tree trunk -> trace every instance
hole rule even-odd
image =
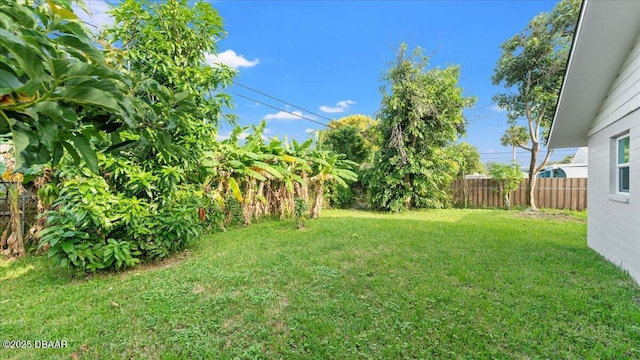
[[[463,178],[463,194],[464,208],[467,208],[468,206],[468,195],[469,197],[468,190],[468,184],[467,179]]]
[[[413,189],[412,178],[410,174],[406,174],[404,178],[405,186],[409,189]],[[410,190],[410,193],[405,200],[405,209],[407,210],[411,210],[412,208],[412,193]]]
[[[25,238],[25,243],[32,243],[35,245],[39,245],[39,232],[46,228],[46,220],[47,220],[45,216],[41,216],[36,218],[35,222],[32,225],[27,234]],[[33,182],[35,194],[37,194],[40,189],[49,183],[51,178],[53,175],[53,170],[49,169],[45,169],[42,175],[38,176]],[[49,205],[45,205],[40,198],[41,197],[36,196],[37,200],[37,214],[42,214],[50,210]]]
[[[528,200],[528,204],[533,211],[538,209],[536,205],[535,195],[536,175],[536,166],[539,149],[539,145],[537,142],[533,142],[531,150],[531,158],[529,168],[528,181],[527,190]]]
[[[508,193],[505,191],[503,191],[503,197],[504,203],[506,210],[510,210],[511,208],[510,202],[510,198],[509,193]]]
[[[255,198],[254,194],[255,188],[255,179],[249,179],[246,183],[244,200],[242,205],[243,215],[243,219],[244,225],[250,225],[253,218],[255,206]]]
[[[513,164],[516,164],[517,160],[517,146],[514,145],[512,150],[513,154],[512,153],[513,159]]]
[[[324,181],[320,180],[317,184],[315,189],[315,193],[314,200],[311,210],[311,214],[310,215],[312,219],[315,219],[319,217],[321,211],[323,199],[323,185]]]
[[[25,251],[22,230],[22,226],[20,206],[19,205],[20,195],[23,189],[20,183],[13,182],[9,184],[8,192],[10,209],[11,213],[10,222],[7,231],[3,235],[1,243],[6,244],[7,248],[4,253],[11,258],[19,258],[25,256]],[[5,241],[5,234],[9,234]]]

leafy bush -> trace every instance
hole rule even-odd
[[[304,220],[309,209],[309,204],[305,199],[301,198],[294,198],[294,215],[296,219],[297,227],[299,229],[305,228]]]
[[[337,184],[331,184],[327,185],[326,196],[331,207],[340,208],[348,208],[352,207],[355,201],[356,195],[352,188],[353,184],[349,187],[344,187]]]
[[[118,225],[122,218],[118,211],[119,204],[122,199],[110,192],[108,185],[102,178],[96,176],[89,178],[78,177],[64,182],[58,198],[53,204],[55,210],[46,212],[48,227],[40,232],[41,239],[39,247],[49,246],[48,254],[59,264],[66,265],[86,271],[93,271],[110,268],[118,269],[122,267],[135,265],[138,261],[132,257],[131,244],[124,241],[118,242],[108,236]]]
[[[117,270],[135,265],[139,262],[163,258],[186,247],[188,243],[205,231],[205,224],[198,214],[198,209],[207,209],[210,203],[203,193],[192,186],[175,187],[161,197],[154,197],[154,201],[137,197],[131,193],[149,196],[146,191],[141,191],[129,181],[123,182],[129,191],[120,191],[97,174],[90,177],[78,176],[68,180],[61,179],[61,189],[51,211],[46,212],[48,227],[41,232],[40,248],[49,247],[48,253],[58,264],[92,272],[99,270]]]

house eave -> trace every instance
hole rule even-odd
[[[584,0],[574,40],[553,121],[548,143],[549,148],[561,148],[586,146],[591,125],[618,74],[640,31],[640,1],[602,1]]]

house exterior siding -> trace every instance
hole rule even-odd
[[[600,108],[598,114],[592,123],[588,136],[589,161],[588,204],[589,210],[587,244],[592,248],[614,263],[626,270],[640,284],[640,55],[639,36],[620,70]],[[628,200],[614,194],[616,184],[611,174],[615,166],[615,142],[611,139],[627,131],[630,135],[629,158],[630,183]]]

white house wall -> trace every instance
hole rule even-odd
[[[588,207],[588,245],[614,263],[625,269],[640,284],[640,75],[640,47],[636,40],[636,46],[632,49],[601,107],[598,115],[592,124],[588,141],[589,157]],[[612,183],[611,174],[615,160],[615,149],[610,148],[616,144],[611,139],[628,131],[630,136],[630,192],[627,204],[621,197],[611,196],[612,188],[617,185]]]
[[[634,46],[627,57],[605,99],[601,105],[595,120],[591,125],[589,135],[596,133],[613,122],[640,107],[640,93],[639,89],[640,83],[640,37],[638,37],[635,42]]]

